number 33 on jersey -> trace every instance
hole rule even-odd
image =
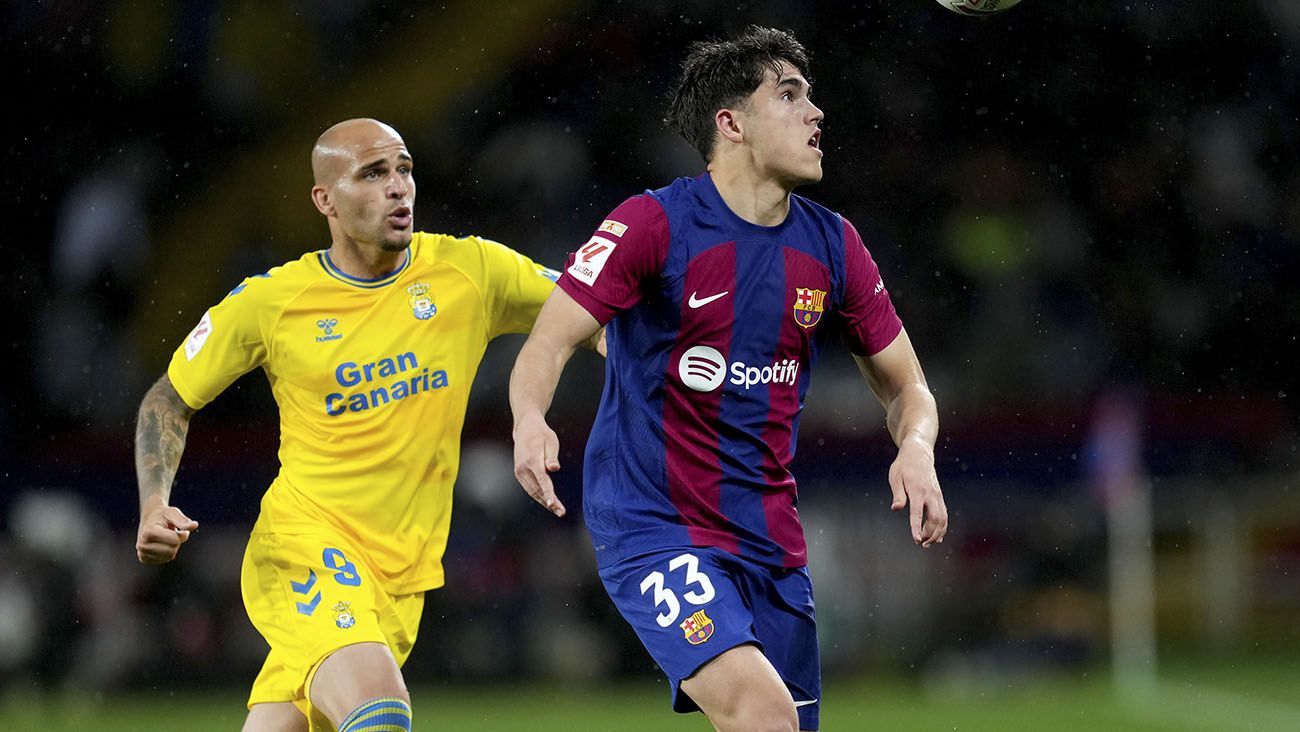
[[[676,591],[666,586],[667,578],[663,572],[656,570],[646,575],[639,585],[642,595],[652,592],[652,600],[656,609],[663,608],[663,612],[657,614],[656,621],[660,627],[666,628],[672,625],[682,613],[681,599],[696,607],[705,605],[715,598],[715,590],[708,576],[699,570],[699,560],[694,554],[686,553],[676,557],[668,563],[668,573],[678,581],[671,583],[680,589]],[[692,612],[680,625],[688,641],[694,644],[704,643],[712,634],[714,625],[703,610]]]

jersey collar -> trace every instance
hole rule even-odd
[[[402,262],[396,269],[389,273],[375,278],[361,278],[348,275],[336,267],[330,258],[327,250],[321,250],[318,254],[318,259],[325,272],[333,278],[353,286],[372,289],[386,286],[397,280],[402,273],[409,267],[411,260],[410,246],[405,251],[405,256]]]
[[[717,189],[710,173],[706,171],[695,179],[701,183],[700,194],[703,199],[721,212],[722,216],[735,230],[760,237],[773,236],[780,236],[792,226],[792,222],[795,217],[796,196],[790,195],[790,209],[782,222],[773,226],[765,226],[749,222],[732,211]]]

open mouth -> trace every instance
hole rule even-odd
[[[412,221],[411,209],[405,206],[401,206],[391,211],[388,217],[389,221],[395,226],[399,228],[404,228],[409,227]]]
[[[820,150],[819,143],[820,145],[821,130],[819,129],[812,134],[807,143],[809,147]]]

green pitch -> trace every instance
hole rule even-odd
[[[1114,694],[1108,676],[1096,673],[1010,678],[981,673],[978,678],[925,682],[870,678],[830,683],[825,693],[822,728],[828,732],[883,730],[918,732],[1095,732],[1281,732],[1300,728],[1300,656],[1292,654],[1269,659],[1168,662],[1151,696]],[[665,687],[653,684],[456,687],[415,685],[414,700],[416,730],[475,730],[479,732],[583,732],[587,730],[651,731],[712,729],[701,715],[678,716],[669,711]],[[242,720],[242,692],[237,690],[136,692],[121,696],[35,699],[21,693],[21,683],[10,688],[0,708],[4,729],[91,732],[129,732],[176,729],[198,732],[237,730]]]

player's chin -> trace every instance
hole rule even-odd
[[[796,164],[791,166],[788,175],[799,185],[805,185],[820,182],[823,177],[822,161],[818,151],[813,150],[809,153],[817,157],[801,155]]]
[[[810,166],[794,172],[790,177],[794,184],[792,187],[814,184],[820,182],[824,176],[820,164],[814,166]]]
[[[391,252],[399,252],[408,248],[412,239],[412,232],[409,229],[397,232],[382,240],[381,247],[383,250]]]

